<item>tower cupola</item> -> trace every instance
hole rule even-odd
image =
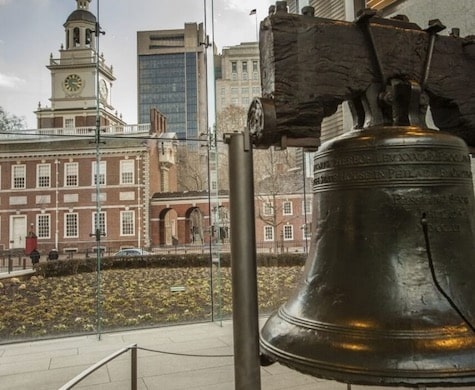
[[[89,5],[92,0],[76,0],[77,4],[77,8],[69,16],[64,24],[66,35],[66,43],[65,47],[67,50],[76,48],[80,49],[89,48],[95,48],[95,40],[96,16],[89,11]]]

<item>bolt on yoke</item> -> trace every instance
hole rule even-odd
[[[378,17],[373,9],[364,9],[354,22],[349,22],[315,17],[313,7],[304,7],[301,15],[287,13],[286,1],[279,1],[269,9],[269,15],[260,23],[260,46],[262,97],[253,99],[248,112],[248,127],[253,144],[258,148],[279,147],[300,147],[315,149],[320,145],[321,121],[336,112],[339,104],[347,100],[353,117],[353,125],[356,129],[377,126],[412,126],[425,127],[426,109],[430,106],[434,122],[439,129],[461,137],[470,146],[475,146],[475,48],[473,36],[461,38],[457,28],[448,36],[437,35],[446,27],[437,19],[429,21],[429,27],[424,30],[401,15],[388,19]]]

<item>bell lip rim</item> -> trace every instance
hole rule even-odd
[[[259,340],[260,354],[273,361],[284,365],[290,368],[309,375],[326,379],[358,385],[390,385],[394,386],[403,385],[414,385],[418,384],[435,386],[440,385],[461,384],[468,385],[475,384],[475,367],[462,368],[453,366],[448,369],[448,367],[436,369],[421,369],[420,366],[414,369],[395,369],[376,367],[368,368],[368,362],[363,359],[364,364],[357,366],[349,363],[344,363],[343,358],[339,363],[335,362],[331,363],[323,357],[319,360],[303,357],[294,353],[290,353],[274,347],[260,336]],[[384,361],[379,358],[375,358],[375,361]],[[440,362],[449,361],[441,358]]]
[[[369,348],[363,352],[337,346],[332,340],[336,340],[335,335],[342,335],[334,330],[329,332],[321,329],[315,332],[316,337],[312,339],[307,328],[290,323],[278,316],[282,309],[271,315],[261,329],[259,337],[260,352],[270,359],[309,375],[340,381],[348,381],[355,384],[378,385],[385,383],[389,385],[408,384],[406,385],[423,384],[435,386],[439,384],[475,384],[475,366],[468,365],[474,360],[467,358],[475,355],[475,348],[434,349],[430,347],[422,348],[414,352],[415,345],[426,340],[407,337],[394,339],[386,337],[375,337],[374,332],[367,332],[374,337],[365,339],[363,334],[345,334],[337,339],[342,343],[347,339],[349,344],[353,341],[356,345],[366,339]],[[402,362],[407,365],[411,363],[414,367],[391,368],[396,362]],[[285,329],[275,336],[272,333],[272,327],[282,327],[282,321]],[[305,349],[302,349],[298,339],[305,338]],[[467,338],[473,341],[474,337],[467,337],[472,333],[466,331]],[[378,351],[370,347],[379,346]],[[431,335],[427,340],[435,338]],[[427,336],[430,332],[423,332]],[[424,366],[433,368],[424,369]]]
[[[260,353],[273,361],[305,374],[320,378],[357,385],[388,386],[404,386],[425,385],[429,386],[466,385],[471,385],[475,384],[475,368],[471,368],[463,371],[459,368],[455,368],[451,371],[431,370],[423,370],[419,369],[411,370],[402,370],[398,369],[382,371],[364,369],[356,370],[355,368],[347,369],[335,365],[331,367],[322,365],[313,365],[301,363],[302,359],[292,360],[270,350],[265,347],[260,339]],[[404,377],[402,374],[408,374]]]

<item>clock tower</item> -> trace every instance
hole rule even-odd
[[[99,104],[100,125],[105,126],[126,124],[114,112],[110,98],[110,91],[115,80],[112,67],[106,65],[103,54],[97,56],[96,43],[96,29],[100,28],[94,14],[89,11],[90,0],[76,0],[77,8],[69,16],[64,24],[65,32],[65,41],[59,51],[59,58],[53,58],[52,54],[47,68],[51,71],[52,93],[50,100],[50,106],[43,107],[39,105],[36,112],[38,128],[96,127],[97,104]]]

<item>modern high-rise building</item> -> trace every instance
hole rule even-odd
[[[156,108],[166,116],[169,131],[176,133],[179,139],[196,139],[207,130],[207,92],[205,44],[203,25],[195,23],[186,23],[183,29],[148,31],[137,31],[138,122],[148,124],[150,109]]]

